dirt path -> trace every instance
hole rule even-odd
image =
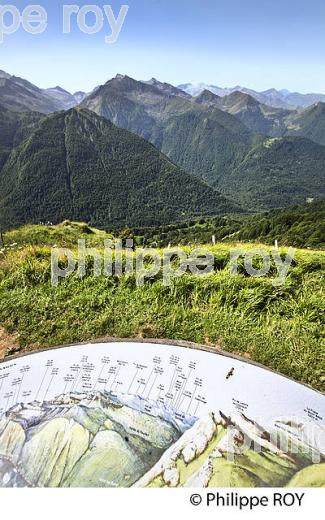
[[[18,347],[18,343],[17,338],[13,335],[8,334],[1,326],[0,329],[0,359],[4,359],[6,352],[9,348],[13,348]]]

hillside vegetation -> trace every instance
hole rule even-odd
[[[6,229],[25,224],[51,221],[55,224],[67,218],[85,221],[98,227],[131,225],[156,225],[198,215],[222,214],[240,209],[202,181],[182,170],[145,140],[118,127],[87,110],[72,109],[43,118],[31,134],[18,146],[13,148],[0,174],[0,224]]]
[[[303,203],[308,199],[324,199],[325,146],[322,139],[324,124],[324,104],[320,103],[302,112],[282,110],[266,106],[245,93],[234,92],[222,99],[206,90],[196,99],[170,85],[153,80],[147,83],[119,75],[93,91],[78,107],[49,115],[44,114],[38,103],[27,105],[30,96],[56,104],[56,100],[65,100],[63,106],[74,104],[73,96],[59,88],[44,92],[23,80],[5,75],[0,70],[0,81],[5,83],[0,90],[0,227],[7,229],[26,224],[51,221],[55,224],[65,219],[80,220],[97,227],[156,226],[202,217],[261,211]],[[16,109],[7,103],[9,98],[18,101]],[[7,90],[14,80],[15,94]]]
[[[82,105],[120,126],[141,136],[152,143],[173,161],[188,172],[202,179],[226,196],[232,199],[247,210],[259,211],[296,204],[303,204],[308,197],[321,198],[325,196],[324,170],[325,162],[325,149],[319,139],[312,143],[313,136],[322,134],[322,112],[314,117],[316,129],[311,133],[311,125],[305,121],[305,113],[299,113],[299,122],[292,122],[297,115],[295,111],[279,110],[263,105],[246,94],[235,92],[226,98],[220,98],[206,91],[198,98],[184,98],[184,94],[170,94],[165,85],[158,82],[148,84],[119,75],[96,90],[83,101]],[[286,120],[290,121],[291,131],[287,131]],[[293,126],[299,128],[303,131],[292,131]]]
[[[262,242],[273,246],[276,239],[280,245],[316,249],[325,249],[325,200],[306,205],[274,210],[265,213],[254,215],[232,216],[217,217],[209,219],[204,219],[191,220],[185,223],[176,223],[165,226],[129,230],[129,234],[135,237],[138,243],[163,247],[180,244],[211,243],[213,235],[217,241],[227,242],[236,240]]]
[[[284,285],[276,287],[271,283],[276,274],[274,264],[269,275],[262,278],[253,278],[247,275],[241,266],[239,275],[229,275],[229,256],[231,248],[258,248],[258,244],[219,244],[209,248],[215,258],[215,273],[198,277],[188,273],[174,280],[171,286],[164,286],[160,274],[141,287],[137,287],[135,275],[93,277],[89,260],[86,278],[81,279],[75,274],[61,281],[57,287],[51,285],[50,250],[49,245],[28,245],[28,241],[37,244],[39,229],[29,227],[5,236],[15,240],[17,245],[9,247],[0,255],[0,326],[16,340],[16,346],[8,349],[6,354],[93,339],[108,336],[182,339],[202,343],[247,357],[318,389],[325,389],[324,368],[324,307],[323,280],[325,265],[325,252],[298,250]],[[50,244],[66,245],[74,238],[75,224],[66,224],[70,238],[60,236],[62,229],[45,229],[42,238]],[[103,235],[85,227],[80,237],[90,237],[90,244]],[[184,247],[185,252],[191,250],[190,246]]]
[[[36,225],[27,225],[15,230],[7,231],[3,236],[4,243],[3,246],[8,246],[8,249],[14,249],[18,247],[23,247],[28,245],[33,246],[52,246],[75,248],[79,239],[87,239],[87,245],[92,247],[103,246],[103,240],[113,238],[113,235],[89,226],[85,223],[77,222],[72,222],[67,220],[57,225],[46,225],[42,224]]]

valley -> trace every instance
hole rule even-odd
[[[221,96],[205,89],[195,97],[173,86],[155,79],[145,82],[118,75],[88,95],[82,92],[72,95],[58,87],[42,90],[25,80],[0,72],[0,225],[4,228],[43,221],[58,223],[64,219],[81,220],[98,227],[154,226],[201,216],[241,214],[301,204],[309,200],[321,200],[325,195],[325,149],[322,130],[325,111],[321,101],[309,108],[279,108],[261,103],[249,93],[235,90]]]
[[[324,113],[321,100],[311,107],[282,108],[264,104],[249,93],[236,90],[221,96],[205,89],[197,93],[190,93],[154,79],[144,83],[120,74],[88,94],[81,92],[70,94],[57,87],[45,90],[3,72],[0,76],[0,229],[4,240],[0,252],[0,323],[6,337],[14,338],[3,352],[9,354],[105,336],[184,339],[213,346],[248,357],[318,389],[324,388],[322,359],[324,244],[325,148],[322,135]],[[203,244],[213,253],[216,269],[211,275],[199,279],[187,274],[166,289],[159,278],[139,289],[133,276],[78,279],[75,274],[55,287],[51,285],[50,247],[70,247],[75,250],[78,238],[85,238],[89,246],[102,247],[104,238],[134,238],[136,247],[168,248],[175,245],[188,248]],[[235,279],[229,275],[229,251],[236,248],[273,247],[276,240],[284,253],[290,245],[300,249],[283,287],[273,287],[271,277],[256,279],[241,273]]]

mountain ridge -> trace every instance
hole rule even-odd
[[[42,115],[36,116],[37,112],[49,112],[59,113],[59,107],[73,105],[81,100],[76,110],[89,110],[120,128],[139,136],[149,142],[176,165],[226,197],[237,201],[237,207],[244,205],[248,211],[255,209],[261,211],[277,207],[303,203],[308,198],[318,199],[324,196],[324,184],[323,151],[314,144],[325,146],[325,104],[320,102],[304,110],[287,110],[263,104],[247,92],[236,90],[221,97],[208,90],[204,90],[195,98],[170,85],[153,78],[146,82],[136,80],[126,75],[119,74],[93,90],[86,98],[81,91],[73,95],[58,86],[44,91],[25,80],[11,76],[2,71],[0,75],[0,109],[9,124],[2,123],[3,137],[0,141],[0,167],[5,165],[11,152],[9,146],[17,146],[31,131]],[[270,89],[266,94],[273,97],[278,91]],[[69,210],[70,219],[80,217]],[[282,96],[289,96],[288,91],[281,91]],[[99,226],[101,218],[93,223]],[[103,168],[99,162],[98,172]],[[85,143],[86,150],[91,143]],[[263,178],[263,188],[259,185]],[[203,203],[202,211],[207,209]],[[14,131],[16,136],[9,137]],[[73,191],[69,184],[69,193]]]
[[[222,197],[218,192],[201,181],[182,170],[145,140],[118,127],[92,112],[77,107],[42,118],[28,137],[12,150],[0,173],[0,222],[5,229],[26,223],[44,221],[58,222],[67,219],[78,219],[101,227],[151,224],[167,222],[174,219],[186,219],[193,215],[222,213],[241,210],[238,206]]]
[[[216,86],[203,83],[195,84],[188,83],[186,84],[181,84],[176,87],[186,92],[195,97],[201,94],[203,90],[208,90],[221,97],[226,96],[236,91],[240,91],[250,95],[263,104],[269,105],[278,108],[295,110],[298,108],[306,108],[320,101],[325,102],[325,94],[319,93],[312,93],[302,94],[298,92],[291,92],[285,89],[279,90],[272,88],[261,92],[238,85],[234,87],[226,88]]]
[[[80,91],[75,94],[72,94],[61,87],[57,86],[52,88],[42,89],[22,78],[9,74],[4,71],[0,71],[0,104],[14,111],[34,111],[46,114],[62,110],[71,108],[84,99],[86,93]]]
[[[188,99],[175,95],[171,97],[151,84],[144,84],[126,76],[119,76],[102,86],[84,101],[81,105],[114,122],[118,126],[140,135],[155,145],[173,161],[192,174],[202,179],[228,197],[232,194],[242,204],[244,199],[246,209],[262,210],[305,202],[306,198],[320,198],[325,195],[323,159],[323,150],[305,136],[287,136],[286,121],[297,113],[263,105],[246,93],[236,92],[220,98],[205,90],[200,98]],[[239,176],[240,182],[235,183],[235,175]],[[259,183],[262,177],[264,185],[263,190]],[[287,156],[280,152],[281,145]]]

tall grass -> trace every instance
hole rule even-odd
[[[216,269],[214,273],[199,277],[188,274],[174,280],[171,286],[164,286],[160,275],[142,287],[137,287],[135,275],[103,277],[92,277],[90,268],[86,277],[81,279],[75,274],[61,281],[57,287],[51,286],[50,255],[50,246],[23,245],[0,256],[0,323],[8,332],[18,334],[20,351],[47,347],[104,337],[135,337],[180,339],[202,343],[250,358],[297,380],[321,390],[325,390],[324,293],[325,252],[297,251],[294,263],[283,286],[276,287],[272,286],[273,267],[269,277],[251,278],[243,272],[236,276],[230,274],[228,266],[230,248],[237,247],[244,249],[244,245],[222,245],[208,248],[214,253]]]

